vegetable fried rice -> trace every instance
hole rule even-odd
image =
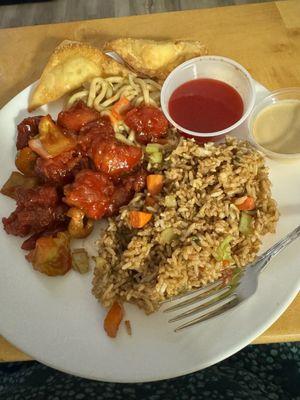
[[[227,136],[225,144],[206,143],[203,148],[192,140],[181,138],[178,145],[166,159],[163,166],[164,184],[161,192],[149,206],[145,201],[147,193],[138,193],[130,203],[121,209],[119,215],[110,219],[105,233],[100,241],[93,282],[93,294],[104,306],[109,307],[115,300],[134,303],[149,313],[158,309],[161,301],[178,294],[210,283],[221,277],[230,277],[233,270],[245,266],[254,259],[261,245],[261,236],[275,231],[278,212],[275,201],[271,198],[270,183],[263,157],[248,143]],[[129,213],[133,210],[145,211],[152,214],[151,220],[141,229],[132,229],[130,222]],[[250,210],[240,205],[247,203],[246,199],[251,199],[253,205]]]

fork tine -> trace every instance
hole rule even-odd
[[[212,307],[213,305],[216,306],[220,303],[221,303],[227,298],[231,295],[235,295],[235,293],[232,293],[232,291],[230,287],[226,292],[223,293],[209,301],[202,304],[194,307],[172,318],[168,321],[169,323],[177,321],[186,318],[187,316],[191,316],[197,314],[202,311],[205,311]]]
[[[164,310],[163,312],[169,312],[180,309],[186,306],[191,305],[197,302],[205,300],[209,300],[209,299],[214,297],[219,296],[230,290],[230,286],[226,286],[218,290],[211,290],[192,297],[186,300],[176,304]]]
[[[186,323],[181,325],[174,330],[174,332],[178,332],[184,329],[192,326],[216,316],[217,316],[227,311],[236,306],[239,302],[238,297],[237,299],[236,295],[232,295],[233,298],[222,306],[215,310],[206,313],[198,317],[193,319],[190,321]]]
[[[197,293],[204,293],[217,287],[218,286],[224,282],[222,281],[224,280],[220,279],[203,287],[198,288],[190,291],[189,292],[185,292],[178,295],[165,300],[160,303],[162,305],[179,299],[184,297],[188,297],[190,295]]]

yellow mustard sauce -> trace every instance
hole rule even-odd
[[[254,138],[258,144],[267,149],[277,153],[290,154],[300,153],[300,100],[294,100],[282,100],[268,106],[259,112],[253,124],[253,134]]]

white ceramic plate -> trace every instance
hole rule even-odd
[[[180,333],[173,333],[173,327],[167,323],[167,316],[160,312],[147,317],[134,306],[126,305],[126,319],[130,319],[133,333],[130,338],[123,327],[115,340],[109,339],[103,331],[102,324],[105,311],[90,294],[92,275],[82,276],[73,271],[62,277],[50,278],[34,271],[24,258],[24,253],[20,248],[21,240],[5,233],[1,226],[0,233],[0,333],[11,342],[35,359],[57,369],[83,377],[106,381],[127,382],[151,381],[170,378],[196,371],[218,362],[233,354],[248,344],[272,324],[288,306],[298,292],[300,283],[300,265],[299,242],[293,244],[276,258],[262,274],[260,278],[258,291],[250,300],[235,310]],[[285,235],[300,223],[300,161],[285,162],[281,161],[268,161],[271,171],[271,179],[273,183],[273,195],[278,202],[281,214],[276,235],[268,235],[264,240],[263,250]],[[2,185],[14,167],[16,126],[27,114],[27,101],[32,85],[9,102],[0,112],[0,142],[1,160],[0,181]],[[14,207],[14,202],[4,196],[0,196],[0,211],[1,217],[9,215]],[[59,108],[59,104],[44,109],[55,116]],[[258,98],[266,93],[266,89],[257,83]]]

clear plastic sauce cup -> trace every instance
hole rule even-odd
[[[254,81],[246,69],[236,62],[228,58],[217,56],[204,56],[192,59],[180,65],[172,71],[164,82],[161,92],[161,106],[164,113],[169,122],[181,132],[185,137],[194,137],[197,141],[201,142],[218,140],[223,136],[230,133],[242,124],[248,117],[255,103],[255,92]],[[169,112],[169,101],[173,93],[178,87],[187,82],[198,78],[207,78],[222,81],[234,88],[238,92],[242,99],[244,107],[242,117],[232,125],[222,130],[208,133],[191,131],[180,125],[174,121]]]
[[[248,122],[249,134],[249,141],[269,157],[275,159],[300,159],[300,88],[297,87],[279,89],[271,92],[257,104],[250,115]],[[264,125],[259,127],[264,128],[263,137],[257,137],[258,133],[257,128],[258,118],[264,117]],[[286,108],[287,105],[293,105],[293,111]],[[278,108],[284,106],[281,110]],[[289,147],[289,152],[286,151]]]

